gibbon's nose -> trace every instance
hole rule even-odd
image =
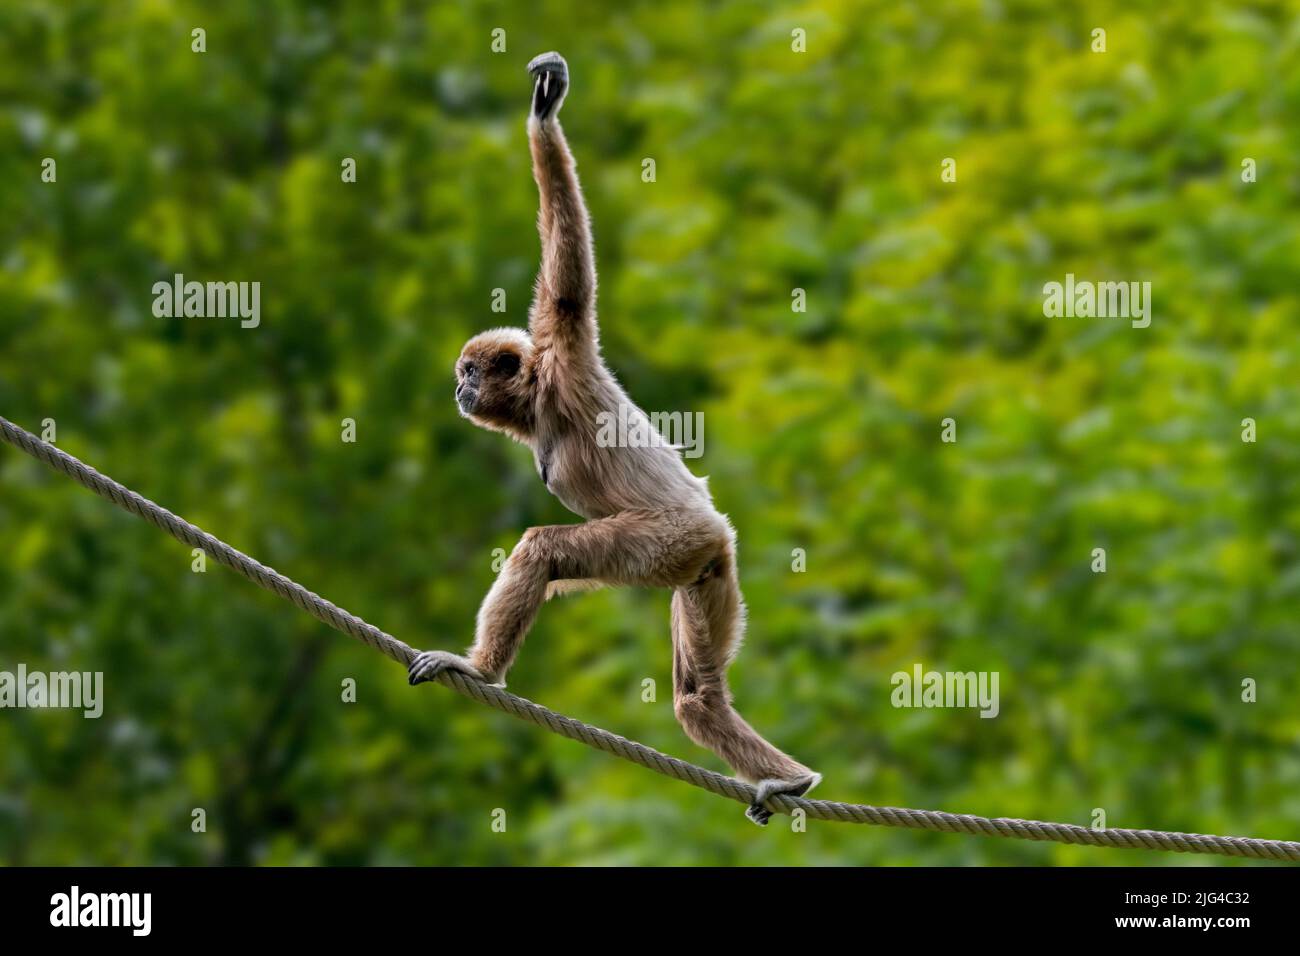
[[[455,399],[458,406],[462,412],[467,413],[471,412],[475,403],[476,393],[467,384],[463,383],[457,387],[455,394]]]

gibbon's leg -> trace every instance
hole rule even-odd
[[[431,679],[442,669],[453,668],[491,682],[503,682],[546,596],[550,582],[592,580],[607,584],[673,587],[695,579],[725,538],[725,530],[718,525],[673,512],[626,512],[576,525],[547,526],[529,529],[518,542],[479,609],[475,640],[466,657],[433,650],[420,655],[410,668],[411,684]]]
[[[598,590],[604,587],[604,583],[595,579],[561,579],[550,581],[547,585],[545,595],[545,601],[549,601],[555,597],[584,592]]]
[[[672,604],[674,708],[687,737],[717,754],[733,768],[739,778],[758,786],[757,797],[745,814],[757,824],[766,825],[772,813],[763,804],[770,797],[780,794],[802,796],[820,781],[820,775],[794,760],[764,739],[734,708],[724,672],[738,649],[744,625],[744,608],[737,580],[733,554],[729,545],[698,581],[675,591]]]
[[[546,53],[534,59],[527,67],[535,79],[531,111],[528,126],[534,177],[539,189],[539,232],[542,243],[541,265],[530,323],[530,333],[539,344],[562,344],[568,340],[595,342],[594,303],[596,277],[589,220],[574,162],[557,115],[568,88],[568,67],[559,53]]]

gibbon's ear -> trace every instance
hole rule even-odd
[[[494,360],[492,366],[494,372],[511,378],[518,373],[521,363],[520,356],[512,350],[503,350]]]

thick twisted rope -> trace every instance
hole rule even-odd
[[[768,809],[789,814],[799,811],[814,819],[1070,844],[1208,854],[1272,860],[1300,861],[1300,842],[1134,829],[1093,829],[1067,824],[845,803],[779,796],[767,800]],[[286,600],[334,628],[352,636],[408,667],[417,652],[405,643],[344,610],[12,423],[0,416],[0,438],[136,516],[141,517],[188,545],[202,549],[214,560]],[[642,744],[560,714],[531,701],[457,673],[443,671],[435,680],[457,693],[563,736],[702,789],[749,805],[756,791],[748,784],[664,754]]]

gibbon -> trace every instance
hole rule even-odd
[[[536,56],[527,67],[534,80],[528,128],[534,177],[540,194],[541,263],[527,329],[495,329],[475,336],[464,347],[455,367],[455,399],[461,414],[475,424],[507,435],[533,450],[537,469],[548,490],[585,523],[529,528],[513,550],[478,612],[475,639],[465,658],[445,651],[423,651],[409,668],[410,684],[427,681],[446,668],[492,683],[502,683],[542,604],[553,595],[607,585],[672,588],[673,689],[675,714],[688,737],[726,760],[739,778],[757,786],[756,798],[745,814],[765,826],[771,814],[762,804],[776,794],[804,795],[822,779],[817,774],[767,742],[734,709],[725,674],[741,643],[745,618],[735,559],[735,534],[727,518],[716,510],[705,482],[688,471],[677,449],[659,441],[642,447],[604,447],[596,440],[601,413],[629,414],[643,430],[649,424],[606,367],[600,352],[595,310],[596,276],[589,219],[568,145],[557,116],[569,87],[568,66],[559,53]]]

